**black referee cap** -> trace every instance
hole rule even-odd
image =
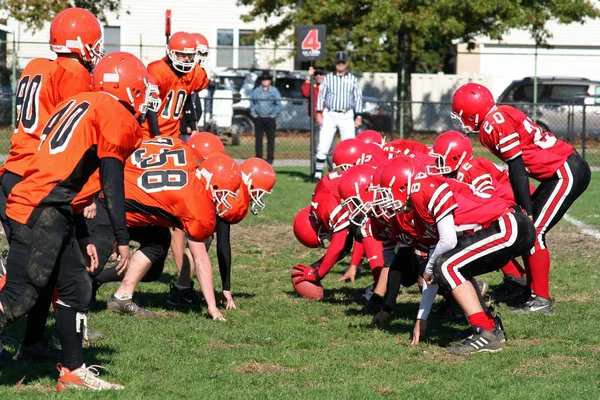
[[[335,57],[335,61],[336,63],[340,62],[346,63],[348,59],[346,52],[342,51],[338,51],[340,52],[336,52]]]

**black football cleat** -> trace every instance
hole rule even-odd
[[[513,307],[512,312],[516,314],[530,314],[537,313],[547,315],[554,315],[553,300],[551,299],[546,299],[542,297],[532,294],[528,301],[520,305]]]
[[[451,354],[460,355],[468,355],[476,353],[482,353],[486,352],[491,353],[500,351],[504,348],[501,342],[494,332],[491,332],[476,326],[473,326],[471,335],[458,344],[451,346],[448,350]]]

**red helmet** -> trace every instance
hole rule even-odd
[[[310,205],[301,209],[296,215],[294,219],[293,226],[294,233],[298,241],[306,247],[313,248],[323,247],[323,242],[328,237],[327,233],[319,223]]]
[[[88,11],[81,8],[73,7],[62,11],[53,19],[50,29],[50,47],[52,51],[58,54],[71,53],[75,53],[79,55],[84,63],[94,66],[104,55],[103,41],[101,27],[99,22],[95,16]]]
[[[339,194],[342,201],[342,207],[347,207],[350,214],[350,220],[354,225],[362,226],[366,221],[371,210],[371,204],[374,198],[374,192],[370,190],[372,184],[375,168],[371,166],[363,164],[354,166],[347,170],[340,179],[338,187]]]
[[[451,116],[455,127],[466,133],[479,130],[479,126],[490,110],[496,105],[492,94],[485,86],[475,83],[467,83],[457,89],[453,96],[452,103],[452,109]]]
[[[389,159],[388,153],[384,151],[377,145],[373,143],[365,143],[364,147],[366,158],[364,164],[370,165],[375,168],[380,164]]]
[[[272,167],[266,161],[259,158],[250,158],[243,161],[240,165],[243,181],[248,187],[249,193],[252,200],[251,209],[253,214],[255,215],[265,207],[262,197],[266,194],[271,194],[276,181],[275,173]]]
[[[174,70],[184,73],[188,73],[192,71],[196,64],[197,45],[196,40],[190,33],[180,31],[171,36],[167,45],[167,52],[168,56],[172,62]],[[178,57],[183,57],[183,60],[178,59]]]
[[[196,50],[197,51],[196,56],[196,61],[200,66],[205,67],[205,64],[208,58],[209,52],[209,45],[208,41],[205,36],[199,33],[191,33],[195,40],[197,45]]]
[[[366,130],[356,135],[356,139],[363,141],[365,143],[371,143],[376,145],[380,147],[382,149],[385,144],[385,138],[381,136],[381,134],[374,130]]]
[[[119,100],[130,105],[135,112],[136,118],[144,117],[148,109],[156,106],[156,101],[154,101],[153,92],[150,82],[150,77],[146,68],[142,62],[133,54],[125,52],[113,52],[100,60],[96,66],[92,75],[92,91],[105,92],[114,96]]]
[[[434,175],[440,174],[445,175],[449,174],[460,168],[463,163],[471,159],[473,155],[472,145],[470,140],[464,135],[457,131],[447,131],[438,136],[435,141],[430,155],[436,158],[436,165],[427,165],[427,173]]]
[[[407,202],[410,196],[413,181],[416,176],[421,173],[425,175],[424,167],[414,158],[406,156],[399,156],[384,163],[377,168],[375,174],[379,174],[379,185],[377,189],[377,195],[382,198],[383,208],[405,212]]]
[[[207,132],[197,132],[191,136],[187,142],[187,144],[195,149],[203,158],[207,158],[210,154],[226,154],[224,146],[220,139],[215,135],[211,133]]]
[[[335,168],[339,168],[343,170],[347,170],[352,166],[365,163],[371,159],[370,155],[366,154],[365,149],[365,144],[363,141],[353,138],[342,141],[336,146],[332,154],[332,160]]]
[[[205,159],[198,168],[197,177],[206,183],[206,188],[210,189],[216,209],[218,215],[221,216],[231,209],[231,205],[229,201],[230,197],[235,199],[237,192],[242,181],[241,171],[239,166],[231,157],[221,154],[212,154]]]

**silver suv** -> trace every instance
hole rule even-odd
[[[585,78],[567,77],[538,77],[537,104],[537,115],[536,122],[545,130],[553,133],[557,136],[569,139],[580,138],[585,116],[585,129],[589,136],[596,138],[600,135],[600,81],[593,81]],[[520,109],[533,119],[534,77],[527,77],[521,80],[515,80],[507,87],[498,99],[498,104],[507,104],[512,105]]]

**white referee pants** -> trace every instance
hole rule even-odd
[[[331,147],[337,128],[340,132],[341,140],[343,140],[356,137],[355,136],[354,114],[351,110],[345,113],[326,110],[323,111],[323,124],[320,129],[319,136],[319,142],[317,148],[316,158],[322,160],[326,159],[328,153]]]

